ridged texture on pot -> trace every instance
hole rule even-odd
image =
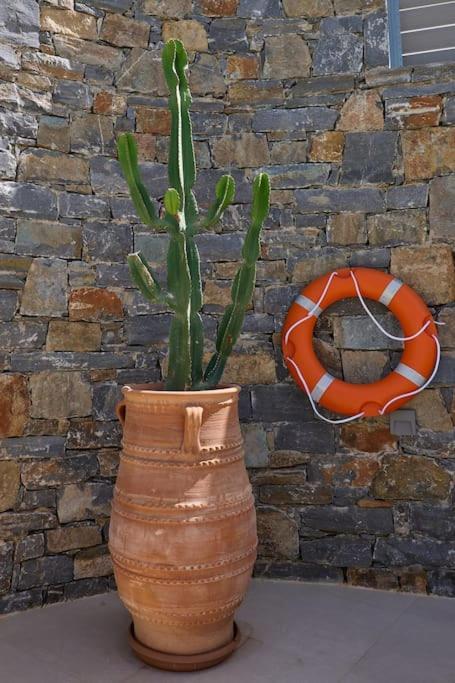
[[[220,647],[232,638],[234,612],[244,597],[256,555],[257,536],[253,496],[243,460],[243,443],[238,420],[238,387],[232,387],[200,392],[166,392],[153,385],[126,387],[119,415],[125,415],[123,449],[113,504],[109,542],[120,597],[133,616],[136,638],[151,648],[176,654],[195,654]]]

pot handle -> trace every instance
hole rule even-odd
[[[200,435],[200,431],[202,423],[203,409],[201,406],[186,406],[185,411],[184,432],[183,443],[181,449],[182,452],[190,453],[197,456],[201,451]]]
[[[123,400],[117,404],[115,408],[115,412],[122,426],[123,428],[125,424],[126,410],[126,402],[127,401]]]

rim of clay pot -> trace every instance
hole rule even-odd
[[[224,393],[228,395],[239,394],[241,390],[240,386],[236,384],[226,385],[220,385],[213,389],[197,391],[169,391],[164,388],[164,382],[128,384],[122,387],[122,392],[124,397],[135,395],[140,396],[148,396],[165,397],[163,396],[177,397],[189,399],[193,396],[192,401],[196,397],[218,397]]]

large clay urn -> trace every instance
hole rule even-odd
[[[171,392],[163,390],[161,385],[137,385],[123,388],[124,397],[116,409],[123,426],[123,448],[113,503],[109,543],[120,598],[132,615],[130,642],[136,654],[149,664],[172,670],[196,670],[217,664],[233,652],[239,642],[239,632],[234,623],[234,612],[243,600],[255,561],[257,541],[254,501],[244,462],[244,452],[238,417],[238,387],[234,386],[199,392]]]

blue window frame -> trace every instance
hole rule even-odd
[[[389,29],[389,62],[391,68],[428,63],[455,62],[455,0],[387,0],[388,23]]]

